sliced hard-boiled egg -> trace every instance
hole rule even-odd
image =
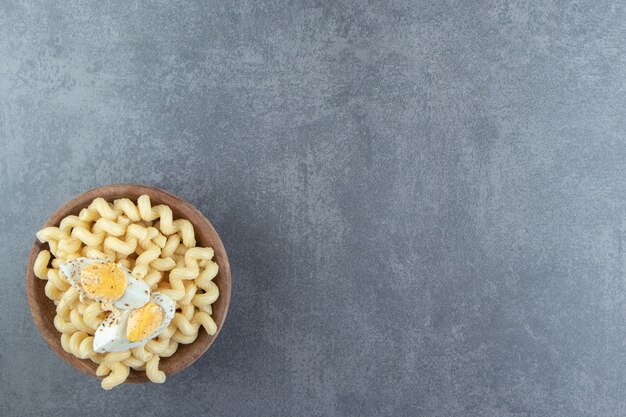
[[[133,276],[127,268],[106,260],[86,258],[81,257],[61,265],[60,269],[70,284],[78,290],[80,294],[99,302],[108,303],[119,309],[130,309],[137,308],[143,305],[149,300],[150,294],[149,287],[141,280]]]
[[[117,352],[141,346],[158,336],[169,325],[175,314],[175,302],[169,297],[164,294],[154,292],[147,303],[139,308],[131,310],[120,310],[111,312],[95,332],[93,344],[94,351],[99,353],[108,352]]]

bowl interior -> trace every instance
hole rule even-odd
[[[170,193],[157,188],[133,184],[119,184],[101,187],[85,192],[63,205],[50,217],[45,226],[58,226],[64,217],[71,214],[78,215],[81,209],[87,207],[95,197],[101,197],[109,201],[126,197],[136,202],[137,198],[144,194],[149,195],[152,205],[165,204],[171,207],[175,218],[185,218],[193,224],[198,246],[211,246],[215,252],[214,261],[219,265],[219,272],[214,281],[220,289],[220,296],[213,305],[213,318],[217,326],[217,333],[211,336],[201,329],[195,342],[187,345],[179,345],[177,352],[171,357],[161,359],[159,367],[167,375],[171,375],[184,369],[200,357],[214,341],[222,327],[226,316],[230,300],[231,286],[230,268],[226,252],[219,236],[208,220],[189,203]],[[26,274],[26,290],[30,309],[36,325],[49,346],[67,362],[79,370],[95,377],[97,365],[88,359],[82,360],[64,351],[60,342],[60,332],[54,327],[55,307],[53,301],[47,298],[44,291],[46,281],[40,280],[34,275],[33,268],[36,257],[41,249],[48,249],[48,245],[35,241],[30,253]],[[135,383],[149,381],[144,372],[131,371],[126,383]]]

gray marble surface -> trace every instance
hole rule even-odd
[[[0,0],[0,331],[0,413],[4,416],[248,416],[271,415],[294,416],[626,416],[626,251],[626,6],[620,1],[277,1],[43,2]],[[216,225],[230,254],[234,281],[232,309],[217,343],[194,365],[161,385],[125,386],[103,393],[97,381],[75,371],[50,351],[34,327],[24,295],[24,267],[35,232],[58,205],[93,186],[127,181],[161,186],[191,201]]]

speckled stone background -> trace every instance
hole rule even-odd
[[[626,46],[626,5],[619,1],[377,1],[159,1],[43,2],[0,0],[0,387],[0,413],[4,416],[274,416],[626,416]],[[98,382],[72,369],[48,349],[33,324],[24,295],[24,267],[36,231],[61,203],[94,186],[129,181],[161,186],[191,201],[212,221],[221,234],[231,258],[234,286],[230,315],[217,342],[195,365],[161,385],[124,386],[104,393]]]

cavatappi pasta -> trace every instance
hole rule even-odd
[[[213,260],[214,253],[211,247],[197,247],[192,223],[185,219],[174,219],[172,211],[167,205],[152,205],[148,196],[143,194],[135,203],[129,199],[123,198],[110,202],[98,197],[77,215],[71,215],[64,218],[57,227],[47,227],[37,232],[37,239],[49,245],[49,250],[41,250],[34,264],[34,273],[39,279],[46,280],[45,293],[56,305],[55,327],[59,331],[63,349],[81,359],[88,359],[98,364],[97,375],[103,377],[101,384],[103,389],[110,389],[124,382],[132,369],[145,372],[152,382],[163,383],[167,377],[159,368],[160,358],[172,356],[180,344],[189,344],[197,339],[200,326],[212,336],[218,329],[211,316],[213,304],[219,296],[219,288],[213,281],[218,272],[218,265]],[[59,269],[59,265],[80,257],[105,259],[119,263],[129,269],[134,276],[144,281],[152,290],[165,294],[176,302],[176,314],[170,324],[158,337],[139,347],[124,351],[100,354],[93,351],[93,335],[109,312],[101,303],[85,298],[81,299],[77,290],[71,286]]]

